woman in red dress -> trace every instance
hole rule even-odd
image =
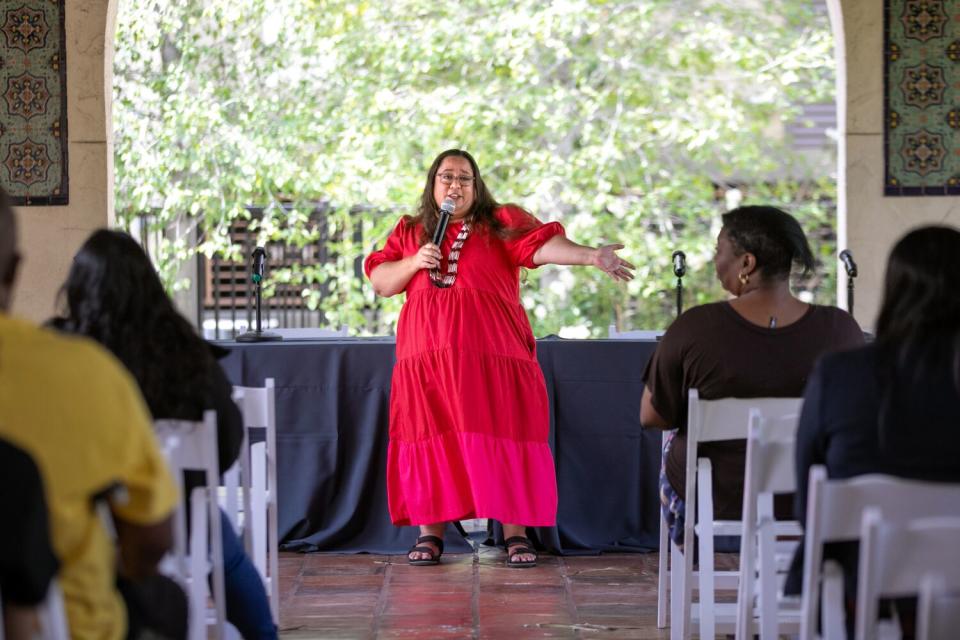
[[[447,521],[490,517],[503,523],[509,567],[535,566],[537,557],[524,528],[555,525],[557,498],[554,464],[548,443],[549,415],[544,379],[536,357],[534,336],[519,297],[519,268],[534,268],[543,264],[594,265],[617,280],[631,280],[633,265],[615,255],[621,244],[590,248],[567,240],[559,222],[544,224],[516,205],[499,205],[488,192],[473,156],[455,148],[439,154],[429,170],[417,216],[402,218],[381,249],[366,257],[365,270],[379,296],[407,293],[397,326],[396,362],[392,379],[387,477],[390,515],[396,525],[420,525],[421,535],[407,557],[412,565],[437,564],[443,549],[442,535]],[[456,205],[440,247],[430,242],[440,219],[440,204],[449,199]]]

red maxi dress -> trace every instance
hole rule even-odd
[[[505,241],[485,228],[473,226],[461,250],[456,281],[446,290],[432,285],[427,270],[420,270],[405,287],[406,298],[397,325],[396,362],[392,376],[387,482],[390,516],[396,525],[421,525],[461,519],[493,518],[506,523],[533,526],[554,526],[557,508],[555,468],[549,444],[549,412],[544,378],[536,357],[534,336],[519,296],[519,268],[535,268],[532,255],[551,237],[565,233],[559,222],[543,224],[517,207],[503,206],[494,213],[500,221],[521,232]],[[400,220],[381,250],[368,255],[364,265],[367,276],[380,264],[415,254],[420,246],[421,226]],[[446,256],[463,223],[450,222],[442,248],[441,273],[446,273]]]

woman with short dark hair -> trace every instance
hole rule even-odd
[[[685,497],[687,398],[690,389],[697,389],[701,399],[800,396],[816,358],[825,352],[857,346],[864,342],[859,326],[848,313],[834,307],[809,304],[795,297],[790,290],[790,275],[795,265],[808,273],[814,266],[813,256],[799,222],[784,211],[771,206],[744,206],[723,215],[723,226],[718,236],[714,265],[722,287],[734,296],[732,300],[693,307],[677,318],[664,335],[645,372],[640,420],[644,427],[675,430],[665,444],[660,480],[663,509],[674,543],[682,546]],[[713,463],[715,516],[720,519],[739,519],[741,515],[745,450],[745,439],[702,444],[699,451]]]

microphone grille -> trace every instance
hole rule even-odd
[[[440,206],[440,210],[449,214],[451,214],[455,211],[456,203],[450,198],[445,198]]]

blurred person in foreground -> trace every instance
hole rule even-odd
[[[862,348],[824,357],[814,369],[804,394],[804,402],[798,430],[796,456],[797,490],[795,508],[796,519],[806,523],[809,467],[824,464],[829,478],[840,479],[875,473],[929,481],[960,482],[960,231],[947,226],[926,226],[911,231],[896,243],[889,255],[875,341]],[[849,633],[853,632],[859,546],[858,542],[827,544],[824,557],[838,561],[843,569]],[[787,594],[799,594],[802,586],[803,544],[799,546],[784,589]],[[896,600],[905,633],[912,633],[916,599]]]
[[[206,409],[216,410],[219,466],[221,474],[232,466],[238,457],[243,439],[242,415],[232,398],[232,387],[216,358],[227,351],[206,343],[174,306],[147,254],[131,236],[123,232],[103,229],[93,232],[76,254],[62,291],[64,316],[53,321],[59,330],[88,337],[103,345],[130,371],[139,386],[153,419],[201,420]],[[221,522],[227,619],[248,640],[273,640],[277,634],[263,582],[225,513],[221,512]],[[185,495],[203,481],[185,473]]]
[[[534,567],[538,556],[526,533],[527,526],[553,526],[556,520],[557,492],[553,458],[548,443],[549,413],[545,382],[536,355],[536,343],[520,299],[520,269],[549,264],[594,266],[616,280],[631,280],[633,266],[615,254],[623,245],[613,244],[591,249],[568,240],[559,222],[544,224],[517,205],[501,205],[491,196],[472,155],[455,148],[439,154],[429,168],[417,215],[402,218],[381,249],[368,256],[364,267],[377,295],[407,294],[397,327],[396,365],[393,372],[390,403],[390,437],[387,472],[390,515],[396,525],[419,525],[421,535],[407,557],[412,565],[436,565],[442,553],[446,521],[490,517],[503,523],[508,568]],[[454,205],[449,228],[438,246],[432,241],[444,201]]]
[[[178,499],[177,490],[156,441],[144,401],[133,379],[113,357],[93,341],[60,335],[13,318],[9,313],[19,260],[14,213],[0,192],[0,436],[26,451],[39,467],[49,510],[51,538],[62,568],[58,578],[64,597],[71,637],[113,640],[150,634],[154,637],[183,638],[186,634],[186,596],[176,584],[157,573],[157,565],[172,545],[172,514]],[[96,502],[107,500],[117,532],[114,543],[97,513]],[[125,500],[108,500],[118,486],[124,492]]]
[[[50,586],[59,566],[50,542],[47,506],[39,471],[32,459],[25,451],[0,438],[0,514],[4,514],[4,523],[0,530],[0,622],[6,640],[29,640],[41,633],[39,615],[40,607],[48,597]]]
[[[817,357],[825,353],[861,345],[864,337],[853,317],[836,307],[815,305],[801,301],[790,291],[790,275],[795,265],[808,272],[814,268],[814,258],[799,222],[785,212],[772,206],[744,206],[723,214],[714,260],[715,272],[723,288],[734,296],[731,300],[692,307],[673,322],[663,337],[645,370],[640,420],[645,428],[674,429],[664,446],[660,483],[662,509],[674,543],[682,548],[685,513],[686,434],[688,391],[696,388],[701,399],[772,397],[800,397]],[[740,520],[742,509],[746,440],[703,443],[698,454],[712,460],[714,514],[717,519]],[[790,505],[780,504],[777,512],[789,518]]]

